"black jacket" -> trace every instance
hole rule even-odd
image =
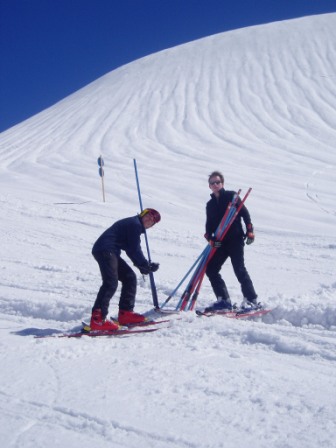
[[[143,253],[141,247],[140,235],[145,232],[140,216],[133,216],[133,217],[125,218],[116,222],[101,235],[94,244],[92,251],[92,253],[105,252],[115,253],[119,257],[123,249],[128,256],[136,266],[146,265],[148,262]]]
[[[209,239],[213,236],[229,204],[233,199],[235,192],[233,191],[226,191],[223,187],[220,191],[220,196],[218,200],[212,192],[211,198],[206,205],[206,233],[205,237]],[[247,208],[243,205],[239,213],[225,236],[225,240],[239,238],[243,239],[245,234],[240,220],[243,219],[246,226],[252,222]],[[238,197],[237,208],[241,202],[240,198]]]

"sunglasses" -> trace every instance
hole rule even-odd
[[[216,185],[214,184],[218,185],[222,183],[221,181],[212,181],[208,183],[211,185]]]

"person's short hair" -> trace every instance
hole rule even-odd
[[[224,183],[224,177],[222,173],[218,171],[214,171],[209,175],[208,180],[209,184],[210,183],[210,179],[214,177],[219,177],[221,179],[221,183],[225,184]]]

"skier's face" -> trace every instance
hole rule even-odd
[[[153,226],[155,223],[154,219],[151,214],[148,213],[142,217],[142,221],[145,228],[146,229],[147,229]]]
[[[211,177],[209,181],[209,187],[214,194],[218,193],[223,187],[223,184],[220,177],[218,176],[213,176],[215,177]]]

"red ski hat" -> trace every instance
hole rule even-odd
[[[139,215],[141,218],[147,214],[150,214],[151,218],[152,217],[155,224],[159,222],[161,219],[160,213],[156,210],[151,208],[147,208],[143,210]]]

